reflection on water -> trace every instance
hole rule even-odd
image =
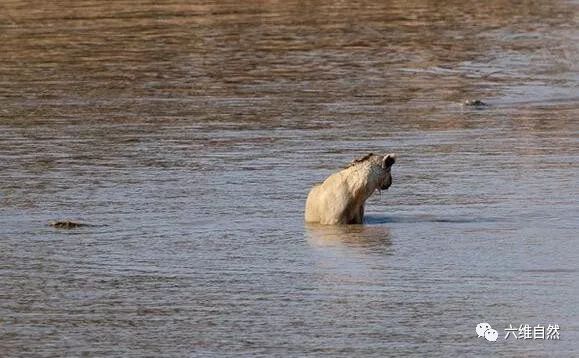
[[[359,248],[382,248],[391,245],[388,228],[384,226],[354,225],[329,225],[307,224],[306,229],[306,237],[309,243],[314,247],[332,247],[341,246]]]
[[[579,356],[577,206],[579,87],[579,2],[572,0],[536,1],[297,1],[67,1],[8,0],[0,3],[0,351],[3,356],[329,356],[336,357],[431,356]],[[392,188],[368,200],[366,225],[350,227],[303,227],[303,208],[309,188],[351,160],[369,152],[399,152]],[[483,320],[500,330],[511,324],[560,324],[562,340],[558,342],[498,342],[493,346],[476,339],[473,327]],[[57,219],[72,219],[95,225],[60,231],[46,224]],[[459,105],[467,98],[482,99],[490,105],[481,109]]]

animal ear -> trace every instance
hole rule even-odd
[[[383,157],[382,166],[385,170],[386,169],[392,166],[395,162],[396,157],[395,156],[394,154],[389,154]]]

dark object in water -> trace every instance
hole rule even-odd
[[[69,220],[65,220],[59,221],[61,220],[57,221],[53,221],[49,222],[49,225],[56,228],[63,228],[68,229],[82,227],[87,226],[91,226],[88,224],[80,223],[78,222],[74,222]]]
[[[468,99],[463,102],[464,107],[465,106],[469,106],[480,107],[487,106],[487,103],[484,102],[478,99]]]

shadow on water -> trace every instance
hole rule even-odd
[[[392,244],[390,230],[387,224],[407,224],[430,223],[465,224],[495,222],[501,221],[501,218],[485,217],[451,216],[440,216],[428,214],[415,214],[413,215],[398,215],[394,216],[368,215],[365,216],[363,225],[330,225],[306,224],[306,238],[309,244],[313,247],[319,248],[330,247],[361,248],[390,253],[390,248]]]
[[[376,225],[398,223],[448,223],[465,224],[474,223],[495,222],[502,221],[499,218],[485,217],[445,216],[437,216],[429,214],[418,214],[414,215],[409,215],[405,216],[401,215],[393,216],[387,216],[369,215],[365,216],[364,221],[366,225]]]

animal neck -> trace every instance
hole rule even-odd
[[[360,163],[344,170],[344,176],[349,187],[350,192],[354,194],[356,201],[366,201],[371,196],[378,186],[377,179],[379,177],[379,173],[372,173],[376,169],[369,163]]]

